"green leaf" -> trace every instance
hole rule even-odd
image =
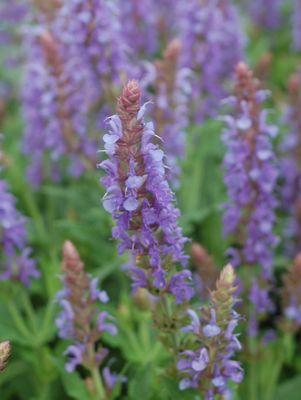
[[[279,386],[279,387],[276,393],[275,400],[285,400],[283,399],[290,400],[299,400],[300,398],[301,386],[301,378],[300,376],[285,382]]]

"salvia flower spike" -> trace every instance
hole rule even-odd
[[[272,278],[274,249],[278,241],[273,231],[275,219],[275,208],[277,204],[274,193],[278,172],[271,139],[277,134],[277,128],[267,123],[267,110],[263,110],[262,103],[267,95],[266,91],[260,90],[259,83],[254,77],[252,71],[243,63],[239,63],[236,69],[236,76],[235,95],[227,100],[233,108],[233,113],[224,117],[227,127],[223,135],[223,139],[226,146],[226,154],[224,160],[225,173],[224,177],[229,199],[225,207],[224,221],[225,233],[232,238],[233,247],[229,249],[229,254],[234,265],[261,266],[260,277],[254,279],[249,297],[254,306],[254,314],[249,320],[257,321],[256,315],[273,311],[273,306],[268,295],[269,288]],[[252,334],[256,334],[256,329],[252,323]]]
[[[0,343],[0,374],[6,367],[7,363],[9,356],[10,358],[11,350],[11,345],[9,341],[5,341]]]
[[[38,278],[40,274],[36,267],[36,263],[32,257],[31,259],[31,249],[28,245],[28,238],[26,228],[26,218],[16,209],[16,198],[10,193],[8,185],[5,181],[0,179],[0,239],[1,253],[0,264],[1,268],[0,273],[0,280],[15,280],[19,281],[26,286],[30,285],[31,279]]]
[[[229,382],[241,383],[243,376],[243,370],[240,364],[233,359],[235,352],[241,350],[241,346],[238,338],[238,334],[234,332],[238,324],[240,317],[234,309],[236,301],[234,294],[236,290],[235,282],[236,278],[232,265],[227,265],[222,271],[219,278],[216,283],[216,289],[210,293],[210,301],[208,305],[201,308],[199,314],[192,310],[187,311],[192,322],[183,328],[183,332],[192,336],[189,347],[181,353],[178,363],[178,369],[182,378],[180,382],[180,389],[194,388],[199,390],[203,395],[205,399],[211,400],[216,399],[218,395],[222,397],[230,395]]]
[[[281,20],[281,10],[282,0],[265,0],[264,2],[260,0],[254,0],[248,4],[249,10],[251,18],[255,25],[256,26],[261,29],[275,29],[280,26]]]
[[[286,247],[291,256],[295,256],[300,248],[301,242],[301,197],[300,193],[301,185],[301,172],[300,168],[301,162],[301,124],[299,112],[301,105],[301,72],[299,71],[290,77],[288,86],[289,98],[289,105],[284,116],[284,121],[288,128],[288,133],[284,138],[280,145],[281,159],[281,176],[283,183],[281,188],[282,202],[282,207],[288,218],[288,222],[285,231],[285,235]]]
[[[205,117],[217,115],[220,103],[227,93],[226,87],[226,83],[233,74],[234,67],[240,60],[244,59],[244,54],[245,36],[241,28],[236,8],[232,1],[226,0],[190,0],[189,2],[181,1],[177,2],[179,31],[180,39],[183,44],[183,50],[181,59],[182,65],[192,71],[192,89],[190,109],[194,120],[198,122],[202,121]]]
[[[140,287],[149,289],[154,296],[160,293],[171,293],[179,303],[189,300],[192,293],[186,281],[190,276],[190,272],[184,269],[179,272],[175,269],[175,262],[185,266],[187,259],[182,247],[186,241],[178,224],[179,211],[174,205],[174,196],[166,180],[164,162],[164,152],[154,143],[155,135],[153,123],[143,121],[147,104],[141,105],[141,92],[137,81],[133,80],[127,83],[117,104],[117,114],[108,118],[109,132],[104,136],[105,150],[109,158],[100,164],[107,174],[101,180],[107,190],[103,200],[104,208],[111,213],[116,222],[113,232],[113,237],[119,240],[119,252],[129,251],[134,258],[134,264],[130,269],[134,290]]]
[[[225,207],[224,221],[225,233],[233,236],[237,248],[230,249],[234,264],[262,265],[264,274],[270,277],[273,260],[273,250],[278,241],[273,232],[276,202],[274,192],[278,172],[275,163],[275,157],[272,146],[271,140],[277,133],[277,127],[267,124],[267,111],[263,109],[261,104],[267,95],[266,91],[260,90],[258,81],[254,78],[252,73],[244,63],[239,63],[236,69],[236,80],[235,95],[227,100],[234,109],[232,113],[223,118],[228,126],[223,135],[223,139],[226,146],[226,154],[224,160],[225,174],[224,178],[228,193],[229,200]]]
[[[188,99],[191,89],[189,81],[189,69],[181,67],[180,62],[182,47],[181,43],[177,38],[170,42],[165,51],[162,59],[155,62],[155,81],[154,79],[155,94],[153,114],[156,132],[162,139],[163,147],[166,157],[168,169],[167,176],[173,187],[178,189],[179,183],[179,179],[181,171],[180,164],[185,155],[186,139],[186,134],[185,130],[188,124]]]
[[[27,27],[25,38],[26,54],[27,58],[23,83],[23,112],[25,123],[25,130],[23,142],[24,152],[32,158],[28,170],[28,179],[33,186],[38,186],[47,178],[56,181],[60,179],[64,171],[63,162],[67,160],[67,170],[73,176],[79,177],[85,170],[94,168],[95,162],[95,145],[92,140],[87,134],[87,116],[91,99],[87,77],[87,71],[78,55],[73,52],[73,46],[65,46],[59,38],[54,26],[54,22],[44,23],[44,16],[40,16],[41,22],[38,27]]]
[[[59,336],[63,339],[67,339],[73,342],[67,349],[65,353],[68,358],[66,366],[66,370],[70,372],[74,371],[77,366],[81,365],[86,368],[90,372],[95,384],[95,390],[103,391],[104,389],[98,388],[101,379],[97,372],[99,368],[108,354],[108,350],[102,345],[101,340],[104,332],[114,336],[117,332],[117,329],[112,318],[107,311],[99,311],[98,305],[107,303],[109,299],[106,292],[98,289],[98,280],[89,276],[84,269],[84,265],[74,245],[69,241],[64,243],[63,252],[63,259],[62,268],[64,289],[57,294],[57,298],[62,310],[56,320],[56,324],[59,330]],[[94,379],[97,375],[99,379]]]

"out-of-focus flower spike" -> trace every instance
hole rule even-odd
[[[275,220],[275,208],[277,204],[274,191],[278,174],[275,156],[271,141],[277,128],[266,122],[267,112],[263,109],[262,104],[266,96],[260,88],[259,80],[255,79],[251,70],[243,63],[239,63],[236,69],[235,99],[232,104],[231,119],[227,121],[228,125],[223,134],[223,139],[226,146],[226,154],[224,160],[225,173],[224,178],[228,193],[229,200],[225,206],[224,222],[225,232],[232,241],[233,247],[229,249],[229,255],[234,266],[260,266],[260,276],[254,278],[249,297],[254,306],[254,314],[249,318],[254,322],[267,313],[273,311],[274,307],[269,297],[269,292],[273,276],[273,261],[274,249],[277,244],[278,240],[273,231]],[[256,334],[255,326],[252,322],[252,332]]]
[[[0,343],[0,373],[5,370],[7,363],[9,356],[10,358],[11,352],[11,345],[9,341],[5,341]]]
[[[189,74],[181,67],[180,62],[182,47],[181,43],[177,38],[170,42],[163,55],[163,59],[155,62],[155,69],[156,71],[154,83],[155,95],[154,102],[154,106],[152,111],[156,132],[162,139],[163,147],[166,157],[168,169],[167,176],[174,188],[178,188],[181,169],[180,164],[185,154],[186,141],[185,139],[186,135],[185,130],[188,124],[188,99],[190,92]]]
[[[16,208],[16,199],[10,192],[7,183],[3,180],[0,179],[0,244],[2,252],[0,259],[0,280],[15,280],[19,281],[26,286],[30,286],[31,279],[38,278],[40,274],[36,267],[36,263],[31,257],[31,250],[28,246],[28,241],[26,229],[26,220]]]
[[[288,83],[289,101],[289,105],[284,116],[284,121],[288,129],[288,131],[280,145],[281,160],[281,177],[283,181],[281,192],[282,208],[288,218],[288,222],[285,231],[285,244],[290,255],[294,257],[300,248],[301,242],[301,197],[300,193],[301,187],[301,172],[300,168],[301,158],[301,123],[300,118],[301,96],[301,70],[291,76]]]
[[[197,243],[193,243],[191,247],[190,252],[192,258],[193,264],[196,268],[195,278],[196,282],[197,290],[200,295],[203,299],[207,299],[210,294],[210,290],[213,290],[218,276],[218,270],[216,266],[212,257],[208,253],[205,248]]]
[[[282,0],[265,0],[264,2],[260,0],[253,0],[252,2],[248,2],[249,12],[252,20],[256,27],[263,29],[274,29],[278,28],[281,22],[281,12]]]
[[[63,280],[64,287],[62,291],[57,294],[57,299],[62,309],[56,320],[56,324],[59,330],[59,336],[72,342],[64,353],[68,356],[68,361],[66,365],[66,371],[73,372],[80,364],[90,372],[93,379],[95,378],[95,373],[103,363],[108,354],[108,350],[101,343],[102,336],[104,332],[114,336],[118,331],[113,322],[113,319],[108,312],[99,310],[98,305],[107,303],[109,299],[105,291],[98,290],[98,280],[92,278],[85,272],[84,265],[74,245],[70,241],[66,241],[63,247],[63,260],[62,264]],[[102,391],[100,398],[105,398],[105,390],[103,386]]]
[[[184,44],[181,61],[183,66],[192,70],[191,82],[192,92],[191,97],[191,103],[189,109],[194,120],[198,122],[202,121],[205,117],[217,115],[220,105],[220,101],[227,95],[226,83],[232,78],[235,65],[244,58],[245,36],[241,28],[236,8],[232,1],[228,0],[190,0],[177,2],[179,33],[180,40]]]

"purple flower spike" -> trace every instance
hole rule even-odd
[[[273,250],[278,242],[273,232],[276,202],[273,191],[274,191],[278,174],[275,163],[275,157],[272,146],[271,139],[276,128],[267,124],[266,119],[267,112],[261,108],[262,97],[257,82],[252,73],[244,63],[240,63],[236,70],[236,96],[230,100],[234,110],[232,114],[224,118],[227,125],[223,138],[227,150],[224,160],[225,174],[224,178],[228,193],[229,200],[225,207],[224,221],[225,233],[233,238],[235,246],[230,252],[233,256],[233,261],[251,265],[260,264],[263,269],[262,273],[266,278],[270,278],[273,261]]]
[[[192,111],[192,117],[198,122],[205,117],[214,115],[218,112],[220,101],[227,94],[226,85],[227,81],[232,77],[235,65],[244,58],[244,49],[245,37],[241,29],[236,8],[230,0],[191,0],[187,2],[183,1],[179,2],[178,9],[179,21],[180,39],[183,44],[183,55],[182,60],[183,66],[192,71],[191,81],[192,93],[192,103],[190,107]]]
[[[190,71],[186,68],[181,67],[180,62],[181,58],[182,46],[179,40],[175,39],[170,42],[163,55],[163,59],[155,62],[155,75],[154,82],[155,94],[153,110],[152,111],[156,132],[162,140],[162,145],[165,153],[168,168],[167,173],[167,177],[176,190],[179,186],[179,179],[181,171],[180,164],[185,155],[186,140],[185,140],[188,123],[188,100],[191,90],[189,79]]]
[[[174,205],[174,196],[166,180],[164,164],[164,153],[154,142],[155,131],[151,122],[144,122],[145,107],[140,105],[141,93],[137,81],[131,81],[125,86],[117,106],[117,114],[108,119],[109,131],[104,138],[105,150],[110,159],[104,161],[99,165],[106,171],[106,176],[101,180],[107,191],[103,200],[104,208],[111,213],[116,222],[116,226],[113,230],[113,237],[119,240],[119,252],[129,251],[135,259],[135,265],[129,269],[132,276],[134,289],[141,287],[149,289],[153,294],[168,292],[175,296],[177,303],[183,303],[191,298],[192,292],[187,281],[190,279],[190,273],[185,270],[179,272],[174,268],[170,268],[170,264],[179,263],[185,266],[187,258],[183,251],[183,246],[186,241],[178,224],[179,211]]]
[[[274,29],[280,26],[281,20],[281,10],[282,0],[267,0],[263,1],[259,0],[252,0],[249,4],[249,11],[253,22],[257,27],[265,29]]]
[[[62,309],[56,320],[56,324],[59,330],[59,336],[64,339],[67,339],[73,342],[67,349],[65,353],[68,357],[68,361],[66,364],[66,371],[73,372],[80,364],[90,371],[99,367],[108,353],[107,349],[103,347],[100,341],[104,332],[114,336],[117,332],[117,328],[112,322],[112,317],[105,311],[99,312],[98,303],[105,303],[109,300],[105,291],[101,291],[97,288],[98,280],[92,279],[86,273],[82,262],[77,251],[71,242],[65,242],[63,250],[63,277],[64,289],[57,294],[57,299]]]
[[[199,318],[194,311],[190,310],[189,315],[191,319],[191,324],[182,330],[187,334],[191,334],[191,347],[181,353],[177,366],[182,378],[179,385],[180,390],[184,390],[188,388],[193,388],[198,389],[205,399],[215,399],[217,394],[226,399],[229,392],[228,384],[230,380],[235,383],[240,383],[243,378],[243,371],[240,364],[232,359],[236,351],[241,350],[241,346],[238,340],[238,335],[234,331],[238,324],[239,316],[234,310],[235,300],[233,294],[237,289],[234,285],[236,277],[232,267],[228,265],[222,271],[219,279],[216,283],[216,290],[210,293],[210,304],[201,308]]]
[[[16,199],[9,191],[8,186],[5,181],[0,180],[0,243],[2,251],[1,250],[0,265],[1,269],[0,274],[0,280],[17,280],[21,282],[26,286],[29,286],[31,279],[40,277],[39,271],[37,270],[35,261],[31,257],[31,249],[27,245],[26,219],[20,214],[16,208]]]

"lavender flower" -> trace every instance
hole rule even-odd
[[[181,52],[181,43],[175,38],[168,46],[164,53],[163,58],[155,63],[156,75],[154,84],[155,92],[153,115],[156,132],[162,139],[167,162],[168,170],[167,176],[174,188],[178,188],[181,169],[179,163],[185,157],[185,130],[188,124],[188,96],[191,90],[188,78],[189,72],[186,68],[181,68],[179,64]]]
[[[291,76],[289,83],[289,106],[285,115],[284,121],[288,127],[289,131],[281,143],[280,151],[282,155],[281,162],[281,175],[283,182],[281,190],[282,200],[282,207],[288,218],[288,223],[285,232],[286,244],[290,253],[295,256],[299,249],[301,244],[301,198],[300,194],[301,186],[301,171],[300,167],[301,159],[301,124],[299,116],[299,111],[301,104],[301,71]]]
[[[179,18],[180,39],[183,44],[183,65],[193,71],[192,88],[192,104],[191,108],[193,116],[198,122],[206,116],[216,115],[221,99],[225,97],[226,89],[226,83],[231,77],[235,66],[243,57],[244,41],[244,35],[241,30],[236,10],[229,0],[192,0],[188,2],[179,2],[178,12]]]
[[[1,269],[0,280],[6,280],[10,279],[17,280],[28,286],[30,283],[31,278],[38,278],[39,274],[35,262],[30,256],[31,250],[27,245],[26,219],[20,214],[16,208],[16,199],[9,191],[8,186],[5,181],[0,180],[0,242],[2,250],[2,254],[0,260]]]
[[[283,288],[281,293],[283,316],[282,315],[281,325],[283,329],[287,331],[294,332],[298,331],[301,327],[301,254],[299,253],[295,258],[294,262],[292,266],[284,277],[283,280]]]
[[[259,0],[253,0],[252,2],[248,2],[249,11],[253,22],[256,26],[261,28],[268,29],[273,29],[277,28],[280,24],[281,20],[281,10],[282,0],[267,0],[263,1]]]
[[[188,343],[192,343],[191,347],[181,353],[178,368],[182,377],[180,384],[180,389],[183,390],[187,388],[196,388],[203,394],[205,399],[215,399],[217,395],[225,396],[230,394],[230,390],[228,386],[229,380],[239,384],[243,378],[243,371],[241,365],[236,361],[232,359],[236,350],[241,350],[241,346],[238,338],[238,334],[234,333],[239,321],[239,316],[234,310],[234,306],[236,301],[233,295],[237,288],[234,285],[236,277],[232,266],[228,265],[222,271],[219,279],[216,284],[216,290],[211,292],[209,305],[201,308],[200,312],[201,318],[192,310],[188,311],[192,322],[182,330],[187,334],[191,334],[192,338]]]
[[[6,365],[11,353],[11,346],[9,341],[5,341],[0,343],[0,374],[6,367]]]
[[[60,178],[63,171],[62,162],[67,159],[69,173],[73,176],[79,177],[85,170],[90,168],[94,165],[95,155],[93,142],[87,135],[87,117],[90,101],[90,97],[87,82],[87,71],[83,67],[79,57],[70,56],[70,52],[60,41],[59,37],[53,32],[53,22],[44,22],[41,16],[42,23],[36,28],[28,27],[26,36],[27,44],[27,60],[23,88],[23,111],[25,123],[24,144],[24,151],[30,158],[31,163],[28,172],[29,180],[34,186],[38,186],[46,177],[55,180]]]
[[[293,34],[293,47],[295,51],[301,51],[301,1],[299,0],[294,0],[294,7],[292,16]]]
[[[174,263],[178,262],[184,266],[187,259],[183,251],[183,246],[186,240],[183,236],[177,222],[179,212],[174,205],[174,197],[166,180],[163,162],[164,152],[153,142],[155,135],[152,122],[145,123],[143,117],[146,110],[146,104],[140,107],[141,93],[137,81],[130,81],[124,88],[121,96],[118,101],[117,114],[107,119],[111,130],[104,136],[105,150],[110,159],[104,161],[99,165],[105,170],[106,175],[102,180],[107,192],[104,197],[103,202],[104,208],[111,213],[116,222],[116,226],[113,230],[113,238],[120,240],[119,253],[129,250],[135,259],[135,265],[130,269],[135,289],[139,287],[147,288],[154,294],[160,293],[172,293],[180,304],[191,297],[191,291],[187,285],[186,281],[190,274],[186,269],[180,272],[175,271]]]
[[[118,332],[112,318],[107,311],[100,311],[97,305],[107,303],[109,299],[106,292],[98,289],[98,280],[89,276],[84,270],[84,266],[76,249],[71,242],[67,241],[64,245],[63,250],[63,281],[64,287],[62,291],[57,294],[57,298],[62,310],[57,318],[56,323],[61,338],[70,340],[72,342],[68,347],[64,354],[68,356],[68,361],[65,368],[69,372],[73,372],[77,366],[81,365],[90,371],[94,385],[93,391],[97,393],[100,399],[105,399],[107,395],[111,392],[115,384],[120,381],[120,377],[112,375],[108,369],[103,370],[105,384],[105,388],[103,387],[102,380],[98,372],[100,366],[108,354],[108,350],[102,344],[101,340],[105,332],[111,335],[115,335]],[[98,376],[97,381],[94,380],[96,375]]]
[[[234,247],[229,250],[235,265],[240,264],[254,265],[258,264],[262,266],[264,276],[270,278],[273,261],[273,250],[278,241],[273,232],[276,202],[273,192],[276,184],[277,172],[271,140],[277,132],[277,128],[266,123],[267,111],[262,109],[261,104],[266,95],[263,90],[259,90],[258,83],[251,72],[245,64],[241,63],[236,68],[236,80],[235,97],[228,99],[234,109],[232,114],[223,118],[227,124],[227,128],[224,132],[223,137],[227,150],[224,160],[225,174],[225,183],[227,188],[229,200],[225,207],[224,222],[225,233],[233,238]]]

